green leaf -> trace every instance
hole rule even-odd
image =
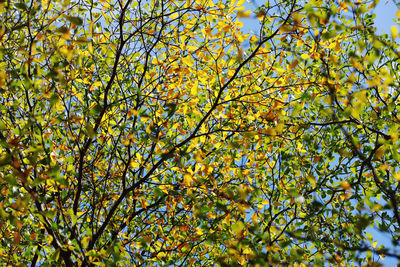
[[[59,165],[55,165],[55,166],[50,167],[47,172],[47,175],[51,177],[58,177],[60,173],[60,167]]]
[[[12,160],[12,158],[11,154],[4,154],[0,156],[0,168],[8,165],[11,164]]]
[[[15,5],[18,9],[23,10],[27,10],[28,9],[27,5],[23,2],[18,2],[20,3],[16,3]]]
[[[62,27],[57,28],[56,32],[59,33],[60,33],[64,34],[69,32],[69,28],[65,26],[60,26]]]
[[[87,122],[86,125],[86,132],[88,136],[88,137],[93,138],[96,136],[95,130],[94,129],[90,123],[91,122]]]
[[[51,259],[54,261],[58,261],[60,254],[60,248],[59,248],[52,254]]]
[[[2,121],[0,121],[0,131],[5,130],[7,129],[6,124]]]
[[[83,19],[81,17],[75,16],[66,16],[66,19],[70,22],[78,26],[82,26],[83,24]]]

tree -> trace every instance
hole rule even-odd
[[[2,264],[65,266],[162,265],[285,265],[299,263],[345,265],[354,262],[375,264],[385,257],[400,258],[396,248],[400,235],[400,195],[398,91],[399,82],[398,67],[399,50],[397,28],[393,26],[391,36],[375,34],[373,9],[378,1],[308,1],[282,0],[268,1],[254,11],[246,10],[244,1],[179,0],[159,1],[15,1],[1,1],[0,100],[0,255]],[[377,244],[368,227],[372,226],[391,236],[394,244]],[[260,24],[258,33],[244,33],[242,19],[252,18]]]

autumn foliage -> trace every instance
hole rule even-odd
[[[9,266],[213,266],[323,265],[376,264],[388,257],[400,258],[395,249],[400,238],[399,97],[399,38],[396,26],[392,27],[391,35],[377,35],[374,23],[376,1],[355,0],[351,1],[321,0],[302,1],[282,0],[267,1],[258,7],[242,0],[88,1],[21,1],[7,0],[0,3],[0,265]],[[373,229],[391,238],[392,244],[379,243],[371,233]],[[246,30],[243,23],[251,20],[254,30]]]

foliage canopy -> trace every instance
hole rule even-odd
[[[130,265],[134,266],[187,265],[285,265],[297,263],[347,265],[353,263],[375,263],[386,257],[400,258],[395,249],[400,238],[399,97],[399,49],[397,27],[392,28],[391,36],[375,34],[373,9],[378,1],[294,0],[275,0],[267,2],[253,11],[247,10],[244,0],[229,0],[108,1],[0,0],[0,187],[0,262],[7,265],[84,266]],[[369,225],[391,237],[393,244],[378,244]],[[258,21],[257,33],[244,33],[242,20]]]

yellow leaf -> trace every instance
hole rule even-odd
[[[244,230],[245,226],[241,221],[238,222],[232,225],[232,229],[235,234],[237,235],[241,235],[243,230]]]
[[[279,234],[281,231],[276,225],[272,225],[270,229],[271,232],[275,234]]]
[[[350,61],[351,65],[355,68],[359,70],[363,70],[364,68],[363,64],[359,62],[354,58],[351,58]]]
[[[262,199],[261,203],[264,205],[268,205],[269,203],[269,201],[264,199],[263,201]]]
[[[239,0],[236,6],[240,6],[244,4],[245,2],[245,0]]]
[[[242,253],[245,254],[251,254],[252,252],[252,250],[248,247],[244,249]]]
[[[97,266],[105,266],[105,264],[101,262],[97,261],[96,262],[95,261],[91,262],[91,263]]]
[[[130,110],[132,115],[134,116],[138,116],[139,114],[140,113],[136,110],[132,109]]]
[[[398,34],[398,30],[396,26],[391,26],[391,35],[392,39],[395,39],[396,38]]]
[[[353,108],[349,111],[351,111],[351,114],[354,118],[359,119],[360,117],[360,112],[359,108]]]
[[[242,11],[237,12],[237,17],[241,18],[245,18],[250,16],[251,12],[250,10],[244,12]]]
[[[387,164],[386,163],[382,164],[380,167],[379,165],[379,169],[383,171],[386,171],[391,167]]]
[[[256,224],[258,223],[258,217],[257,213],[253,213],[253,215],[251,217],[253,223]]]
[[[343,201],[351,197],[353,195],[351,194],[353,193],[350,192],[340,195],[340,199]]]
[[[179,15],[177,11],[176,13],[172,13],[169,17],[169,18],[174,19],[178,17]]]
[[[166,256],[166,253],[164,252],[160,252],[157,254],[157,258],[159,259],[163,259],[161,258]]]
[[[209,26],[204,27],[206,28],[201,29],[201,30],[204,36],[205,35],[207,37],[211,37],[209,38],[213,37],[213,35],[211,31],[211,27]]]
[[[400,181],[400,171],[398,172],[397,172],[393,175],[396,180],[399,181]]]
[[[340,185],[344,190],[350,190],[351,188],[350,183],[347,181],[342,181]]]
[[[382,146],[378,148],[375,154],[375,156],[377,159],[381,159],[384,155],[386,150],[386,148],[383,144]]]
[[[311,56],[308,54],[303,54],[302,53],[301,58],[305,60],[309,58]]]
[[[301,22],[302,16],[297,12],[296,12],[292,14],[292,17],[295,23],[295,24],[299,24]]]
[[[336,44],[336,42],[331,42],[326,48],[332,49],[335,48]]]
[[[316,181],[314,176],[310,175],[306,177],[308,178],[307,179],[312,186],[315,186],[316,185]]]
[[[143,209],[147,209],[148,204],[146,200],[144,199],[139,199],[140,202]]]
[[[188,67],[192,67],[194,63],[194,62],[190,57],[186,57],[182,59],[182,61],[184,64],[190,66]]]
[[[150,135],[152,133],[153,123],[154,122],[150,122],[150,123],[146,129],[145,132]]]
[[[366,236],[368,237],[368,240],[372,241],[373,239],[373,237],[370,233],[366,232]]]
[[[183,181],[183,182],[186,186],[190,186],[193,180],[193,178],[190,174],[186,173],[188,174],[184,174]]]
[[[399,18],[400,18],[400,8],[396,13],[396,17]]]
[[[194,159],[195,157],[196,162],[203,163],[203,159],[200,151],[196,151],[194,154]]]
[[[160,190],[167,194],[168,194],[168,189],[167,191],[168,187],[167,185],[160,185],[159,188]]]
[[[335,45],[335,49],[334,47],[336,53],[339,53],[341,49],[340,45],[341,44],[337,41]]]

